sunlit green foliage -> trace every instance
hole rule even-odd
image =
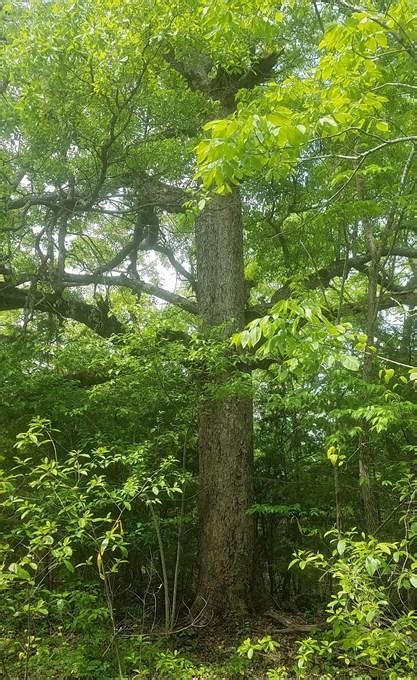
[[[0,672],[7,678],[235,678],[340,678],[411,680],[416,674],[416,358],[416,63],[417,9],[411,0],[363,3],[250,0],[11,1],[0,7],[0,525]],[[255,606],[262,612],[272,605],[320,627],[300,641],[294,664],[280,633],[245,620],[226,644],[206,660],[197,634],[210,631],[202,611],[190,610],[198,569],[198,501],[197,422],[207,403],[229,397],[254,401],[254,503],[243,511],[255,517],[257,530]],[[229,341],[222,328],[199,329],[194,226],[215,193],[226,196],[237,186],[242,197],[248,324]],[[160,194],[176,189],[174,203],[157,203],[162,236],[154,251],[136,250],[138,270],[133,275],[126,258],[118,259],[137,226],[138,203],[153,204],[147,191],[152,181]],[[377,526],[375,538],[366,534],[358,470],[363,450],[367,450]],[[88,321],[101,314],[118,322],[117,333],[94,334]],[[55,301],[90,305],[84,321],[54,308]],[[251,84],[257,65],[272,55],[272,68]],[[374,301],[371,295],[372,266],[376,271]]]

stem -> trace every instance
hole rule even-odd
[[[3,669],[3,672],[5,680],[10,680],[10,677],[8,673],[4,657],[3,653],[1,656],[1,665]]]
[[[118,671],[120,680],[123,680],[123,676],[124,678],[121,662],[118,644],[117,631],[116,624],[114,616],[114,611],[112,601],[112,594],[110,585],[107,576],[104,563],[104,557],[102,554],[102,572],[105,589],[105,593],[107,605],[112,626],[113,632],[113,638],[116,657],[118,667]]]
[[[160,556],[161,565],[163,580],[165,612],[165,629],[168,633],[170,626],[170,613],[171,609],[170,604],[168,579],[166,565],[165,555],[160,528],[159,521],[152,504],[149,504],[152,519],[154,526],[157,538]]]
[[[367,249],[371,260],[368,272],[367,310],[366,332],[367,336],[367,342],[363,364],[362,373],[363,382],[368,386],[372,381],[372,375],[374,359],[372,348],[374,341],[375,331],[378,309],[378,276],[380,264],[380,256],[373,232],[371,220],[365,216],[362,221]],[[374,533],[378,525],[375,501],[371,482],[370,469],[371,446],[369,424],[365,419],[362,423],[363,434],[361,438],[359,449],[359,478],[360,490],[363,506],[366,531],[370,534]],[[359,200],[363,201],[365,197],[363,178],[357,176],[357,190]],[[366,391],[364,395],[365,401],[367,397]]]
[[[25,657],[25,661],[24,680],[28,680],[29,676],[28,674],[29,666],[30,643],[31,631],[31,610],[30,605],[31,601],[32,593],[31,594],[28,603],[27,626],[27,640],[25,653],[26,653]]]
[[[173,584],[172,593],[171,620],[170,625],[172,631],[175,624],[177,601],[178,580],[181,554],[181,543],[183,524],[185,509],[185,486],[184,486],[181,499],[179,517],[177,538],[176,555]],[[187,431],[184,443],[183,452],[182,467],[183,473],[185,473],[186,465],[186,448],[188,433]]]
[[[105,597],[111,623],[113,632],[113,639],[115,652],[118,668],[119,680],[123,680],[124,676],[119,652],[117,632],[113,606],[113,598],[110,584],[107,575],[104,559],[104,555],[101,551],[101,543],[97,538],[94,526],[92,532],[92,537],[95,542],[97,550],[101,555],[101,571],[104,585]]]
[[[338,532],[340,533],[342,529],[341,518],[341,507],[340,492],[339,475],[339,471],[337,463],[333,465],[334,479],[335,500],[336,520],[336,527]]]

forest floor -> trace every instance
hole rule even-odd
[[[237,654],[243,642],[249,638],[254,646],[258,641],[268,637],[278,644],[276,650],[269,652],[255,650],[251,659],[242,650],[241,654],[248,662],[245,668],[236,669],[236,675],[215,675],[221,680],[236,680],[244,678],[248,680],[266,680],[268,671],[278,667],[284,668],[289,675],[283,676],[290,680],[294,677],[293,672],[298,644],[300,640],[316,631],[320,624],[308,621],[303,616],[292,613],[269,610],[265,615],[239,622],[228,620],[221,626],[214,628],[209,626],[200,629],[190,628],[175,636],[171,642],[171,647],[184,657],[192,659],[195,664],[214,669],[230,665],[230,673],[233,673],[231,661]]]
[[[316,631],[319,624],[300,615],[269,610],[263,615],[242,620],[228,619],[215,627],[211,624],[199,627],[184,624],[183,630],[168,635],[158,627],[147,633],[133,625],[120,628],[117,638],[109,639],[109,631],[97,626],[88,627],[83,635],[66,633],[59,630],[39,630],[39,636],[33,636],[26,658],[24,645],[17,645],[18,657],[13,654],[14,641],[9,639],[10,659],[2,658],[0,640],[0,677],[9,680],[67,680],[74,678],[89,680],[193,680],[294,680],[296,676],[294,670],[299,641]],[[117,657],[120,662],[118,671]]]

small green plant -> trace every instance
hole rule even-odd
[[[268,670],[267,673],[267,680],[288,680],[289,676],[287,669],[283,666],[280,666],[273,669]]]
[[[178,650],[161,652],[155,664],[155,667],[160,677],[175,678],[180,677],[185,679],[183,680],[191,680],[195,675],[196,670],[191,661],[179,653]]]
[[[114,603],[114,594],[119,572],[127,560],[129,543],[124,525],[133,505],[142,507],[154,529],[162,566],[165,601],[169,603],[168,582],[159,516],[156,510],[161,503],[161,497],[172,498],[181,491],[180,485],[181,477],[176,471],[174,457],[162,459],[157,470],[151,473],[146,465],[146,453],[142,447],[123,453],[114,452],[105,447],[98,447],[90,451],[58,452],[55,440],[55,431],[48,420],[35,417],[26,432],[18,435],[16,447],[19,453],[9,474],[3,473],[0,480],[0,510],[4,519],[3,541],[0,545],[0,588],[2,592],[0,633],[3,640],[16,640],[17,644],[2,644],[2,660],[25,677],[41,663],[45,649],[43,635],[51,636],[51,626],[65,627],[65,634],[90,634],[92,627],[100,625],[110,641],[106,648],[113,648],[119,678],[124,674],[119,649],[120,643]],[[166,611],[166,627],[175,619],[175,600]],[[118,483],[114,483],[114,469],[118,470]],[[85,574],[89,574],[90,582],[85,583]]]
[[[272,639],[271,636],[268,635],[262,638],[261,638],[254,642],[249,638],[245,639],[238,649],[238,654],[242,656],[247,656],[247,658],[251,660],[255,654],[270,655],[275,653],[279,648],[279,643]]]
[[[297,676],[301,678],[323,677],[322,673],[343,673],[347,677],[358,677],[358,671],[368,673],[368,677],[411,678],[415,670],[415,637],[417,630],[417,614],[413,611],[405,611],[401,601],[401,594],[417,585],[417,561],[412,557],[411,540],[407,538],[398,543],[382,542],[353,531],[341,535],[334,530],[327,533],[332,547],[330,557],[317,553],[299,551],[289,567],[297,566],[302,570],[312,565],[335,584],[335,590],[327,607],[329,629],[315,637],[308,637],[300,643],[297,656]]]

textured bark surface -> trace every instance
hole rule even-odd
[[[224,331],[226,335],[245,323],[245,294],[243,252],[243,236],[240,195],[236,189],[231,195],[214,197],[197,219],[196,230],[196,243],[198,286],[198,306],[204,327],[226,324]]]
[[[21,289],[8,282],[0,282],[0,311],[23,309],[29,311],[41,311],[54,314],[59,318],[73,319],[85,325],[103,337],[122,334],[124,330],[123,325],[113,316],[109,312],[107,308],[100,308],[70,296],[64,297],[54,294]]]
[[[253,567],[254,527],[253,519],[246,511],[253,501],[252,480],[253,445],[252,440],[252,404],[249,399],[235,395],[204,402],[201,408],[199,423],[200,535],[200,559],[199,580],[194,611],[205,608],[205,616],[244,612],[250,607],[251,585]],[[196,236],[199,310],[204,328],[219,326],[225,337],[244,324],[245,293],[243,263],[243,240],[240,198],[237,190],[232,195],[214,198],[197,221]],[[229,374],[216,377],[220,385],[233,377]]]

